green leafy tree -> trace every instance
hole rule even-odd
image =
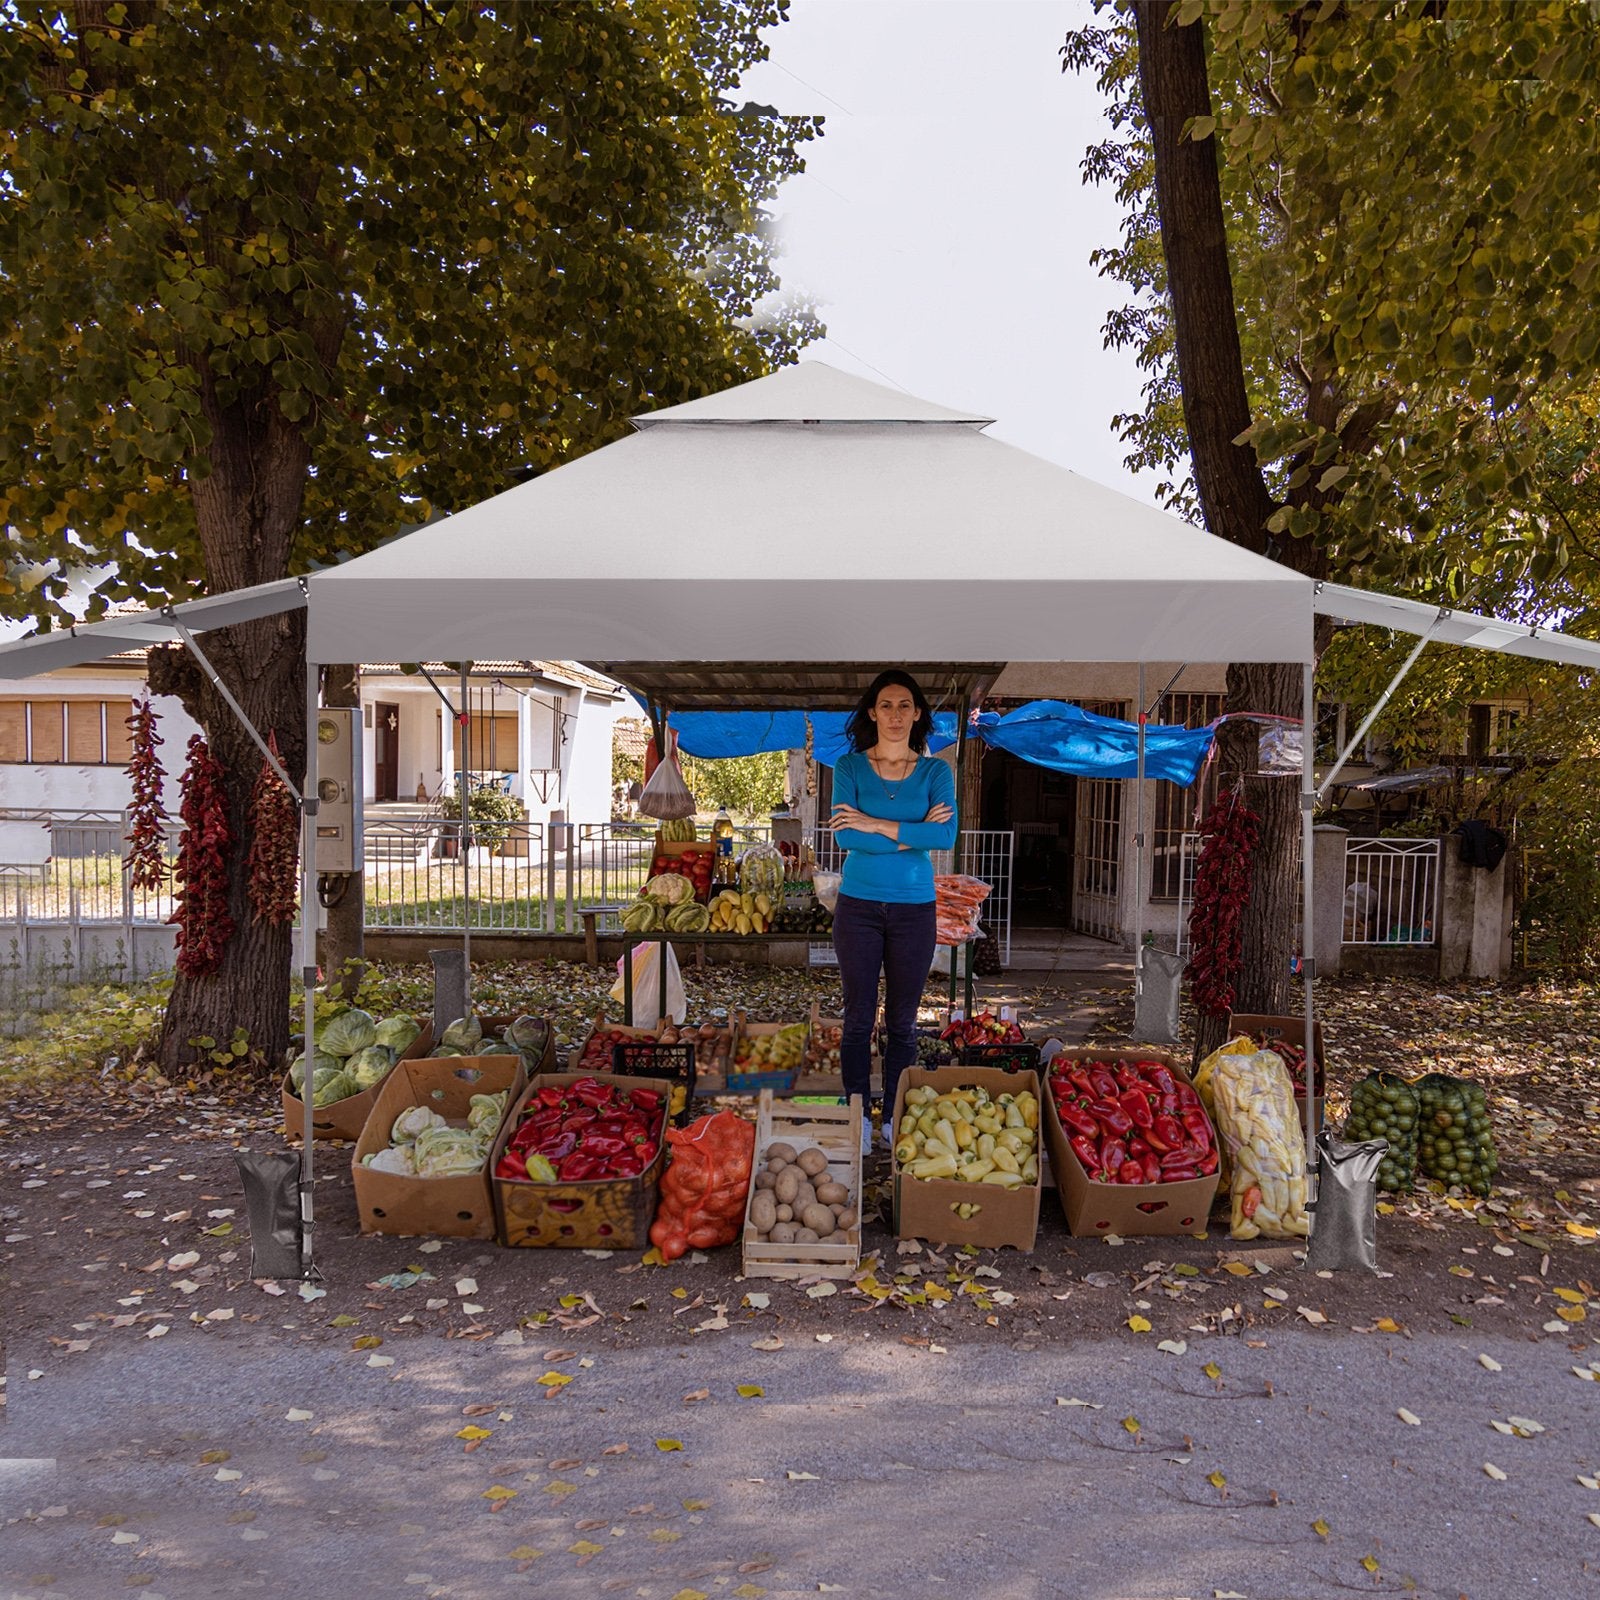
[[[253,0],[218,8],[192,0],[15,0],[0,21],[4,183],[0,183],[0,516],[0,607],[46,626],[62,617],[70,567],[115,563],[89,605],[156,602],[269,581],[356,553],[437,511],[455,510],[620,436],[630,413],[699,396],[792,358],[808,315],[779,301],[760,209],[816,127],[729,99],[785,0],[604,0],[500,6],[442,0],[364,6]],[[251,922],[236,870],[232,910],[240,928],[216,977],[175,983],[162,1048],[169,1067],[183,1063],[193,1036],[231,1036],[237,1024],[274,1055],[287,1041],[288,933]],[[274,730],[294,776],[303,772],[303,620],[293,614],[211,633],[211,658],[257,728]],[[181,654],[155,653],[151,681],[196,713],[228,774],[231,819],[239,828],[260,760],[211,687]]]
[[[784,802],[787,791],[787,755],[776,751],[740,757],[708,759],[680,755],[680,766],[686,783],[702,811],[724,807],[749,822],[765,816]]]
[[[1314,576],[1373,582],[1462,603],[1512,578],[1524,603],[1571,558],[1564,532],[1536,513],[1543,406],[1588,381],[1600,349],[1600,220],[1591,201],[1600,177],[1600,24],[1590,10],[1557,3],[1498,6],[1465,0],[1259,5],[1240,0],[1121,0],[1108,20],[1067,40],[1066,66],[1094,71],[1108,99],[1113,137],[1089,153],[1086,176],[1116,184],[1127,214],[1123,239],[1098,259],[1135,297],[1107,322],[1108,342],[1133,348],[1149,374],[1144,411],[1118,420],[1137,464],[1165,468],[1168,498],[1202,517],[1209,531]],[[1294,914],[1293,854],[1299,801],[1286,785],[1261,784],[1251,800],[1263,814],[1263,845],[1248,915],[1240,1006],[1257,1012],[1285,1009]],[[1299,670],[1233,665],[1228,676],[1229,705],[1296,717],[1300,712]],[[1224,769],[1251,772],[1254,724],[1224,730]]]

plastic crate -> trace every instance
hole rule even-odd
[[[799,1075],[798,1069],[791,1069],[749,1074],[728,1073],[725,1085],[730,1093],[757,1093],[763,1090],[769,1090],[778,1093],[786,1093],[792,1089]]]
[[[693,1041],[667,1045],[651,1039],[615,1043],[612,1053],[612,1072],[616,1075],[665,1079],[673,1085],[673,1121],[682,1127],[691,1119],[696,1083],[695,1048]],[[681,1106],[677,1090],[681,1088],[683,1092]]]
[[[959,1064],[990,1067],[1008,1072],[1033,1071],[1043,1076],[1040,1059],[1041,1047],[1035,1043],[1022,1042],[962,1047],[959,1052]]]

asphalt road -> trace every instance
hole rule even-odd
[[[995,1344],[914,1349],[887,1332],[789,1333],[781,1350],[753,1349],[751,1325],[701,1334],[682,1348],[609,1349],[570,1332],[565,1355],[537,1335],[519,1347],[426,1337],[368,1352],[300,1342],[266,1326],[179,1326],[165,1339],[104,1343],[82,1352],[12,1348],[0,1481],[0,1598],[80,1600],[137,1592],[152,1600],[233,1594],[444,1597],[633,1595],[642,1600],[816,1596],[1109,1600],[1317,1600],[1356,1593],[1495,1600],[1600,1596],[1600,1494],[1577,1481],[1600,1472],[1600,1383],[1578,1381],[1568,1346],[1465,1332],[1386,1341],[1296,1326],[1260,1332],[1258,1349],[1239,1337],[1192,1337],[1180,1356],[1123,1338],[1020,1351]],[[1511,1415],[1543,1425],[1531,1438],[1493,1430]],[[474,1449],[459,1434],[468,1426],[489,1430]]]

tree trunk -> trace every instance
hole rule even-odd
[[[293,929],[256,922],[247,894],[248,811],[252,790],[264,759],[251,737],[186,650],[171,647],[149,653],[149,680],[153,692],[176,695],[204,730],[212,753],[221,764],[235,845],[230,865],[229,907],[237,929],[216,972],[202,979],[177,974],[159,1044],[162,1067],[171,1075],[182,1075],[204,1059],[205,1050],[191,1042],[205,1036],[222,1043],[242,1029],[254,1054],[275,1070],[288,1048]],[[274,396],[265,389],[219,394],[213,373],[197,361],[210,441],[188,472],[210,594],[281,579],[287,574],[310,462],[306,429],[281,417]],[[302,783],[305,769],[305,611],[297,610],[204,634],[200,646],[262,739],[273,730],[291,782]],[[338,329],[331,325],[318,332],[319,350],[330,363],[338,348]]]
[[[1238,334],[1215,139],[1185,137],[1185,124],[1212,115],[1202,24],[1176,25],[1171,0],[1137,0],[1135,7],[1141,91],[1152,138],[1156,190],[1188,437],[1205,524],[1212,534],[1260,554],[1269,551],[1268,521],[1276,508],[1250,445],[1234,443],[1252,422]],[[1236,1010],[1282,1015],[1289,1005],[1290,959],[1296,940],[1299,783],[1287,776],[1257,776],[1260,722],[1226,722],[1220,734],[1220,780],[1226,786],[1243,776],[1246,802],[1261,818],[1252,894],[1244,915],[1243,965],[1234,1002]],[[1227,676],[1227,711],[1301,717],[1303,669],[1297,664],[1231,664]],[[1197,1059],[1223,1041],[1227,1019],[1197,1019]],[[1302,571],[1315,552],[1292,545],[1279,558]]]
[[[229,911],[237,927],[217,972],[205,977],[176,976],[161,1034],[160,1057],[164,1071],[177,1076],[204,1062],[207,1050],[193,1041],[207,1037],[224,1046],[242,1028],[252,1050],[275,1067],[288,1048],[293,928],[257,922],[248,898],[245,865],[250,839],[248,813],[252,790],[265,758],[184,647],[169,647],[149,653],[149,680],[154,693],[176,695],[205,730],[210,750],[223,769],[229,820],[235,842],[230,863]],[[263,738],[272,729],[291,781],[302,782],[305,765],[303,666],[305,629],[303,610],[205,633],[199,643]]]
[[[328,906],[322,945],[322,966],[328,986],[337,982],[346,999],[354,999],[366,970],[364,958],[364,876],[358,872],[345,880],[343,894]],[[360,708],[358,667],[354,663],[324,666],[322,678],[322,700],[326,706]],[[361,772],[356,773],[356,783],[363,782]]]

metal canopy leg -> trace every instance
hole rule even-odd
[[[459,664],[459,686],[461,709],[458,723],[460,758],[458,773],[461,826],[458,853],[462,871],[463,917],[462,949],[465,972],[465,996],[470,1011],[472,991],[471,954],[471,931],[472,909],[470,885],[470,854],[472,837],[469,815],[469,771],[470,709],[468,697],[468,663],[464,661]]]
[[[305,681],[306,756],[302,816],[301,953],[303,1000],[302,1158],[300,1188],[302,1240],[301,1275],[304,1280],[314,1276],[314,1180],[313,1073],[315,1030],[315,1001],[317,981],[316,932],[316,819],[317,815],[319,667],[307,661]]]

